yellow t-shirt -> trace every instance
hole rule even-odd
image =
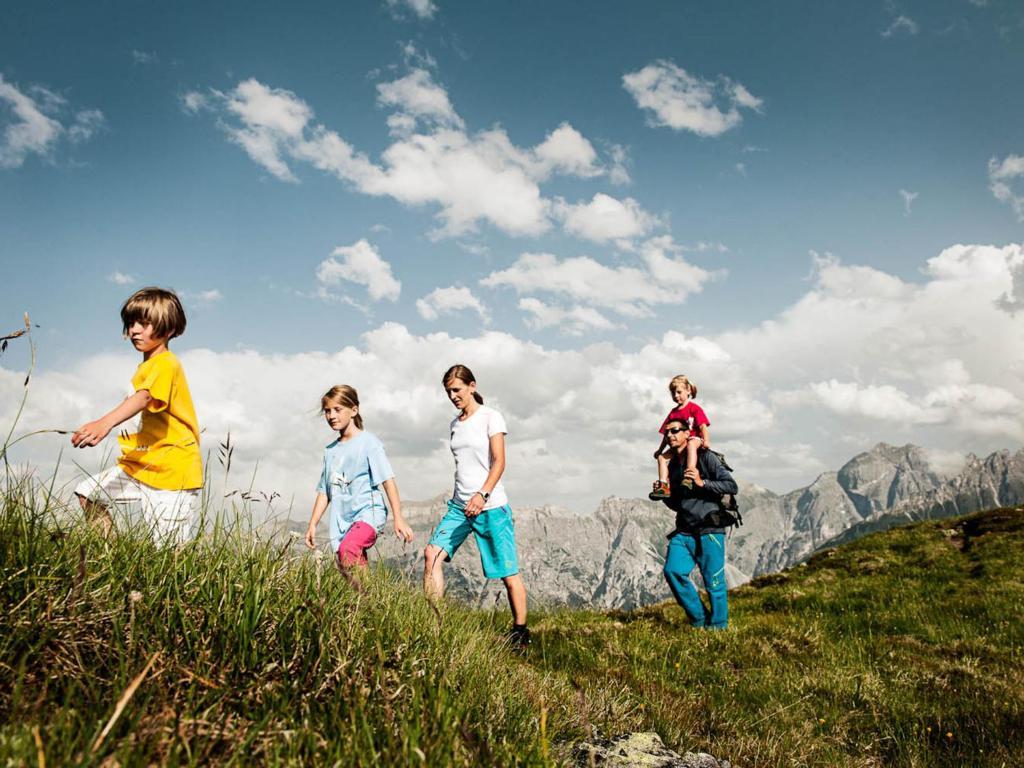
[[[119,438],[123,454],[118,463],[125,473],[145,484],[163,490],[199,489],[203,484],[202,462],[199,444],[199,428],[187,382],[180,362],[169,350],[151,357],[139,365],[132,379],[134,391],[147,390],[152,398],[141,414],[140,428],[137,433]]]

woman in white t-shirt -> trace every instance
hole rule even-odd
[[[526,591],[519,570],[512,515],[501,480],[505,465],[505,436],[508,430],[500,412],[483,404],[483,398],[476,390],[475,377],[465,365],[454,365],[446,372],[442,380],[447,396],[460,413],[450,424],[450,443],[455,462],[455,483],[452,499],[448,501],[447,512],[437,526],[425,550],[424,588],[429,597],[436,598],[443,594],[444,584],[441,562],[449,560],[472,531],[478,546],[484,573],[488,579],[501,579],[506,587],[513,620],[509,638],[514,646],[523,647],[529,643]]]

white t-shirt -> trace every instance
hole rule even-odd
[[[506,422],[499,412],[482,404],[469,418],[461,421],[456,417],[450,424],[450,445],[455,461],[455,483],[453,499],[459,506],[465,506],[473,495],[482,489],[490,470],[490,437],[498,433],[507,434]],[[500,479],[482,508],[488,510],[506,505],[508,501]]]

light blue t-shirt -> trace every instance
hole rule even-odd
[[[370,432],[363,431],[348,441],[335,440],[325,448],[322,473],[316,491],[327,495],[329,502],[329,529],[332,551],[337,550],[343,537],[354,522],[361,521],[372,526],[379,534],[386,523],[387,512],[381,487],[383,482],[395,476],[380,440]]]

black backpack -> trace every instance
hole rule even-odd
[[[701,527],[717,527],[726,528],[734,526],[742,526],[743,522],[735,494],[722,494],[718,500],[718,508],[704,516]]]
[[[720,527],[725,528],[742,526],[743,522],[735,494],[722,494],[718,500],[719,508],[705,516],[702,525],[708,527]],[[726,470],[732,473],[733,469],[726,460],[724,455],[716,451],[712,451]]]

